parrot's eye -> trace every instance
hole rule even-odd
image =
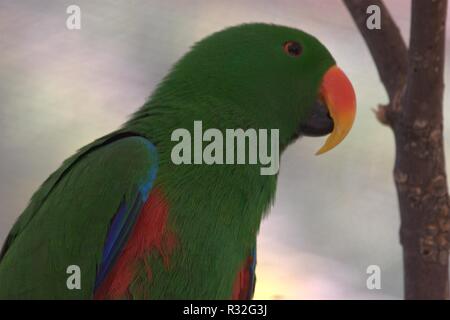
[[[286,54],[296,57],[300,56],[303,50],[302,46],[298,42],[294,41],[288,41],[284,43],[283,48]]]

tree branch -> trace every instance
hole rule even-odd
[[[351,14],[367,44],[376,64],[381,79],[390,97],[390,107],[381,110],[376,114],[387,120],[393,129],[396,143],[396,158],[394,175],[398,196],[401,220],[400,240],[403,247],[405,299],[448,299],[448,254],[450,235],[450,207],[445,167],[443,143],[443,83],[445,40],[445,29],[447,0],[435,0],[431,1],[413,0],[410,36],[410,48],[408,52],[398,29],[381,0],[343,0]],[[367,7],[374,4],[381,8],[382,22],[381,30],[370,30],[366,27]]]
[[[354,20],[370,51],[378,70],[381,80],[385,87],[391,101],[395,99],[395,95],[404,84],[406,80],[408,51],[399,29],[393,20],[382,0],[343,0]],[[371,5],[377,5],[381,10],[381,29],[369,30],[366,25],[367,15],[366,10]]]
[[[450,223],[449,216],[449,203],[443,144],[443,108],[445,29],[447,0],[426,1],[413,0],[411,22],[408,76],[401,114],[393,127],[396,141],[396,152],[395,175],[407,177],[402,183],[397,182],[401,221],[401,241],[404,249],[405,295],[406,299],[443,299],[448,297],[448,248]]]
[[[404,110],[405,115],[419,118],[422,116],[440,122],[442,119],[442,108],[444,83],[445,37],[445,29],[447,8],[447,1],[438,0],[429,2],[413,0],[412,5],[411,27],[410,34],[409,67],[407,89],[406,97],[407,97],[406,105],[408,108]]]

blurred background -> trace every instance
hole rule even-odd
[[[304,139],[291,146],[283,156],[275,205],[264,222],[259,234],[256,299],[402,299],[402,271],[401,250],[398,239],[399,222],[396,195],[391,175],[394,158],[394,145],[391,131],[376,121],[371,109],[387,100],[370,55],[341,0],[188,0],[131,0],[127,1],[61,0],[0,0],[0,243],[4,239],[15,220],[25,207],[33,192],[62,161],[82,146],[120,126],[132,112],[142,105],[172,64],[188,50],[193,43],[222,28],[246,22],[266,22],[286,25],[304,30],[316,36],[326,45],[353,83],[357,94],[359,108],[354,128],[348,137],[339,147],[319,158],[313,154],[324,142],[320,139]],[[408,40],[410,0],[386,0],[387,5]],[[66,9],[71,3],[81,7],[81,30],[67,30],[66,25]],[[366,286],[368,265],[378,265],[381,269],[381,290],[369,290]],[[447,88],[445,100],[449,108],[450,92]],[[445,137],[449,142],[450,127],[447,123]],[[445,80],[450,82],[448,62]],[[447,63],[450,51],[447,45]]]

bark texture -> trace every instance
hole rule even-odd
[[[445,35],[447,0],[433,0],[429,1],[417,0],[412,1],[409,50],[382,0],[343,0],[366,42],[376,64],[381,80],[385,87],[390,99],[388,105],[378,107],[377,116],[381,122],[390,126],[394,133],[396,145],[396,157],[394,169],[394,178],[397,190],[401,221],[400,240],[403,247],[404,275],[404,294],[406,299],[448,299],[448,259],[450,222],[449,215],[449,202],[443,143],[443,107]],[[381,8],[381,30],[370,30],[366,28],[367,7],[374,4]]]

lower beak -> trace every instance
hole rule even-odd
[[[324,144],[315,154],[318,155],[327,152],[339,144],[348,134],[353,124],[356,112],[356,99],[354,90],[352,84],[342,70],[336,66],[332,66],[324,75],[320,89],[320,96],[327,108],[330,116],[333,122],[333,129]]]

